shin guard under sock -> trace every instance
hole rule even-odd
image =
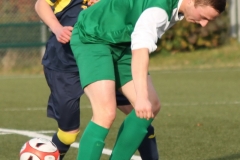
[[[90,121],[82,135],[79,145],[78,155],[77,160],[99,160],[101,156],[103,148],[105,144],[104,141],[109,131],[109,129],[104,128],[91,121]]]
[[[135,110],[133,110],[125,119],[120,128],[118,135],[110,160],[129,160],[135,152],[139,146],[145,136],[146,135],[148,126],[150,125],[153,119],[148,120],[144,119],[142,119],[136,116]]]

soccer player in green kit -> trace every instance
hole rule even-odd
[[[125,119],[120,128],[110,160],[129,160],[134,153],[147,132],[147,128],[151,123],[160,110],[160,102],[152,83],[148,72],[149,54],[157,48],[156,43],[167,30],[177,22],[185,18],[190,22],[197,23],[204,27],[210,21],[216,18],[219,14],[225,10],[226,0],[102,0],[79,14],[78,21],[74,27],[70,43],[75,58],[79,69],[81,82],[83,88],[91,103],[93,112],[93,116],[85,130],[80,141],[80,146],[77,160],[99,160],[104,146],[104,141],[113,122],[116,114],[116,109],[115,90],[116,88],[124,94],[135,108]]]
[[[45,77],[50,90],[50,93],[47,108],[47,116],[55,119],[58,126],[58,131],[53,135],[52,140],[57,147],[60,153],[60,160],[63,160],[65,155],[68,151],[71,144],[75,142],[80,131],[80,98],[84,93],[80,83],[78,68],[72,53],[69,42],[74,24],[76,23],[78,14],[85,8],[99,1],[97,0],[37,0],[35,6],[35,10],[44,23],[51,29],[52,33],[49,38],[46,45],[46,50],[41,63],[43,64]],[[143,160],[158,160],[159,158],[155,135],[154,132],[154,127],[150,124],[147,134],[138,148],[140,155]],[[120,110],[126,114],[130,113],[132,109],[130,102],[120,92],[116,92],[116,102]]]

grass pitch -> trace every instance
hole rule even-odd
[[[156,133],[160,156],[162,160],[236,160],[240,159],[240,141],[239,137],[240,129],[240,119],[239,115],[240,111],[240,68],[223,68],[219,69],[184,69],[172,71],[171,70],[159,71],[152,71],[151,75],[163,107],[153,123]],[[0,76],[0,129],[12,129],[19,131],[26,131],[35,132],[44,131],[44,135],[51,136],[56,129],[56,124],[54,120],[46,117],[46,107],[49,91],[43,75],[23,75],[19,76]],[[0,143],[2,146],[0,149],[0,160],[17,160],[21,146],[31,138],[21,134],[0,131]],[[106,140],[106,144],[105,148],[112,149],[120,125],[125,116],[122,113],[118,112],[116,120]],[[83,131],[91,116],[91,111],[89,102],[84,95],[81,100],[81,130]],[[72,147],[66,156],[65,160],[71,160],[76,159],[77,152],[77,148]],[[106,160],[110,157],[104,154],[101,159]]]

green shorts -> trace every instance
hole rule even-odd
[[[81,84],[83,88],[92,83],[101,80],[113,80],[116,84],[116,88],[119,88],[128,82],[132,80],[131,67],[131,59],[132,55],[131,53],[130,44],[124,44],[112,46],[113,45],[99,44],[88,44],[82,43],[79,39],[78,34],[73,33],[71,40],[71,47],[79,69],[80,77]]]

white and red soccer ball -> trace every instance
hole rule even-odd
[[[54,143],[49,140],[42,138],[33,138],[26,142],[22,147],[20,151],[20,160],[59,160],[60,155],[58,150]]]

